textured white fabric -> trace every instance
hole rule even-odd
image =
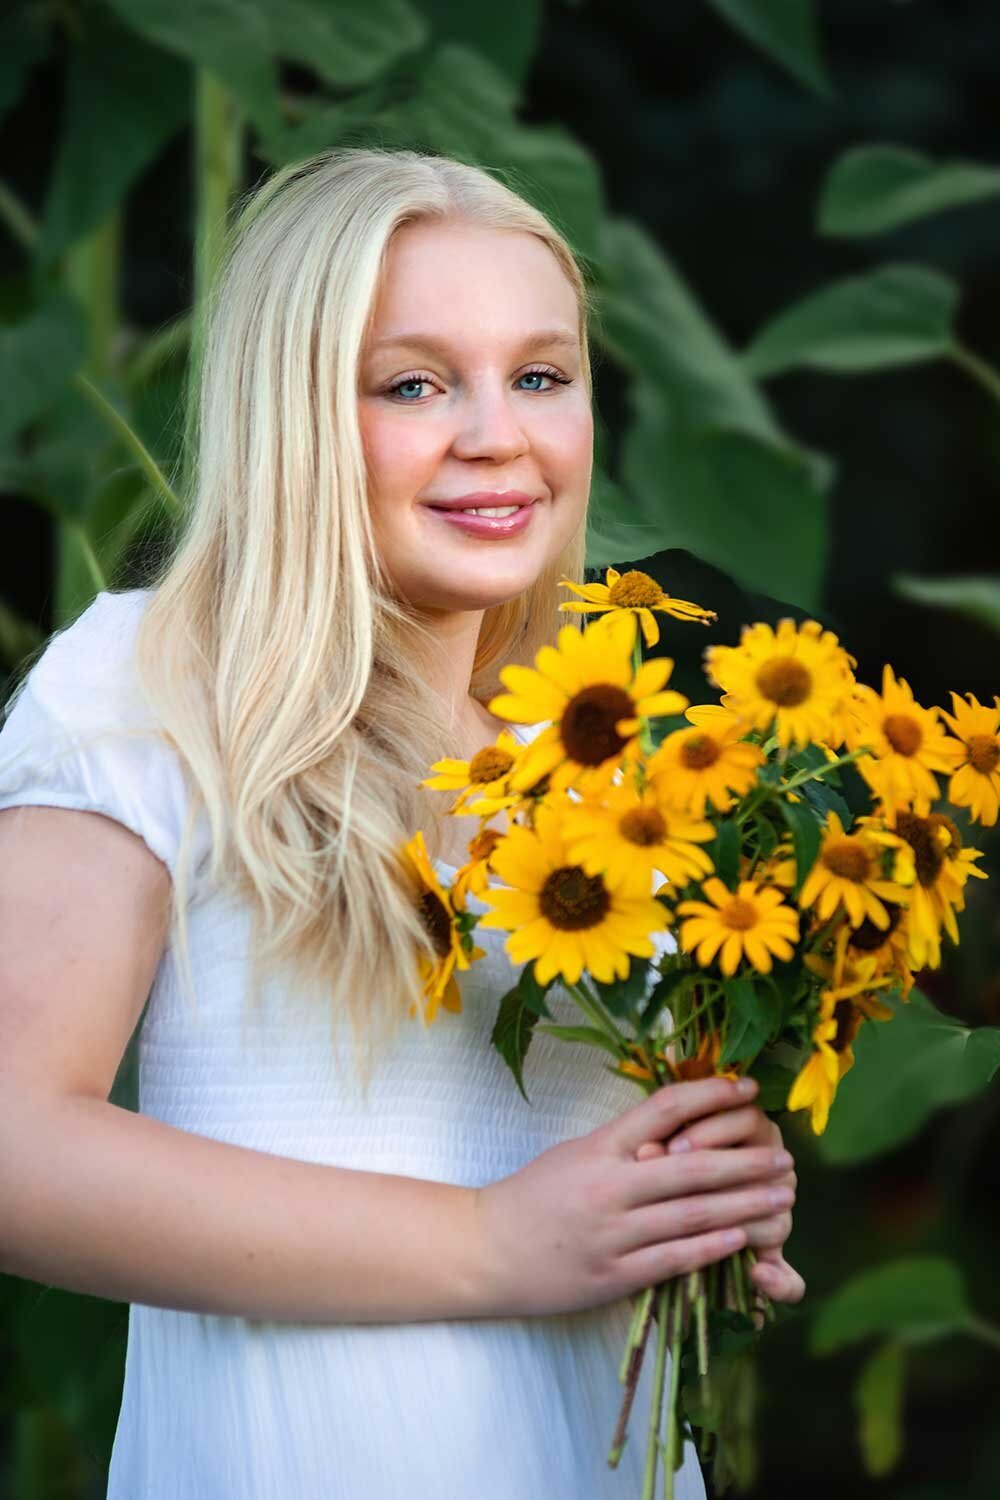
[[[108,1500],[513,1500],[634,1500],[641,1493],[654,1360],[649,1347],[632,1411],[628,1441],[616,1471],[605,1464],[623,1391],[616,1378],[631,1308],[626,1299],[571,1315],[382,1325],[291,1325],[131,1305],[123,1397],[109,1475]],[[376,1074],[366,1107],[344,1069],[330,1063],[327,1016],[271,982],[258,1020],[243,1024],[249,913],[211,890],[188,911],[197,1008],[187,1005],[168,946],[155,978],[139,1035],[140,1111],[186,1131],[301,1160],[479,1186],[515,1171],[550,1145],[589,1131],[641,1101],[634,1084],[606,1070],[606,1054],[536,1033],[525,1063],[526,1102],[490,1041],[499,999],[515,978],[500,931],[476,931],[488,955],[460,977],[463,1013],[405,1029]],[[130,644],[148,593],[101,593],[83,614],[47,646],[0,732],[0,807],[29,803],[96,810],[131,827],[173,872],[186,810],[185,783],[174,751],[157,739],[87,739],[103,722],[153,727],[131,665]],[[676,1481],[677,1500],[704,1500],[705,1487],[691,1443]],[[580,1020],[570,997],[556,986],[549,1001],[559,1020]],[[53,761],[50,752],[69,744],[72,752]]]

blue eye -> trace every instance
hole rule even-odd
[[[416,404],[418,402],[399,397],[398,393],[406,386],[419,386],[430,383],[429,377],[413,374],[399,379],[386,389],[386,395],[395,396],[404,404]],[[517,379],[522,380],[534,377],[546,377],[562,385],[569,385],[572,381],[549,367],[540,367],[525,372]],[[531,393],[545,394],[544,390],[536,388]]]

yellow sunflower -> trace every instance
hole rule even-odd
[[[469,891],[481,895],[488,885],[491,858],[498,844],[504,836],[503,831],[492,827],[485,827],[470,840],[467,847],[470,858],[455,874],[451,888],[453,904],[464,908]]]
[[[811,1113],[811,1128],[816,1135],[823,1133],[827,1125],[829,1113],[842,1073],[842,1054],[838,1054],[833,1045],[837,1037],[838,1023],[835,1013],[837,1003],[829,992],[823,992],[820,998],[820,1009],[812,1035],[812,1052],[793,1082],[787,1101],[787,1108],[791,1111],[809,1109]]]
[[[980,704],[973,694],[967,693],[967,703],[952,691],[953,714],[940,710],[942,717],[950,726],[963,751],[949,782],[947,800],[957,807],[969,807],[971,818],[987,827],[995,826],[1000,812],[1000,697],[994,697],[994,708]]]
[[[706,652],[706,671],[713,682],[725,691],[723,706],[747,721],[748,726],[766,732],[773,725],[780,745],[786,749],[814,742],[832,746],[843,742],[843,709],[854,682],[849,654],[839,645],[837,636],[810,619],[797,626],[792,619],[782,619],[775,631],[765,622],[744,627],[738,647],[712,646]]]
[[[904,678],[896,679],[891,665],[884,665],[882,694],[864,684],[857,684],[850,707],[847,740],[852,749],[868,745],[874,754],[862,757],[857,764],[859,771],[884,805],[890,824],[898,808],[907,807],[924,816],[941,793],[934,772],[950,773],[962,752],[960,744],[950,738],[938,720],[937,710],[921,708]]]
[[[677,907],[678,915],[686,919],[681,923],[679,942],[684,952],[695,952],[699,964],[705,968],[718,956],[723,974],[733,975],[744,956],[759,973],[771,972],[773,956],[784,962],[790,959],[799,936],[799,920],[797,912],[784,902],[781,891],[770,885],[762,885],[752,880],[740,881],[735,893],[730,891],[718,877],[712,877],[704,881],[703,891],[708,901],[684,900]]]
[[[915,878],[913,852],[903,839],[868,819],[849,835],[835,812],[830,811],[818,855],[800,893],[799,904],[804,910],[815,904],[818,917],[825,922],[842,906],[852,927],[858,927],[867,917],[878,929],[889,927],[889,915],[883,901],[906,905],[906,887],[912,885]],[[887,850],[891,864],[890,873],[884,873]]]
[[[436,960],[430,961],[422,952],[418,954],[419,971],[423,980],[424,1009],[420,1013],[424,1022],[429,1025],[436,1019],[439,1005],[454,1013],[462,1012],[462,1000],[454,970],[468,970],[471,962],[485,956],[485,950],[463,942],[463,936],[455,921],[456,913],[449,894],[442,886],[427,852],[422,831],[418,831],[403,847],[411,872],[416,878],[416,896],[420,917],[436,951]],[[408,1012],[411,1018],[419,1013],[414,1003]]]
[[[908,909],[909,963],[918,971],[924,967],[936,968],[940,965],[942,929],[956,945],[960,938],[954,912],[965,909],[964,887],[970,875],[985,879],[986,872],[977,868],[974,862],[982,856],[980,851],[963,847],[960,833],[954,822],[944,814],[932,813],[923,817],[909,810],[899,810],[896,819],[896,831],[914,849],[916,880],[909,894]]]
[[[860,926],[850,932],[848,954],[852,961],[862,958],[871,958],[875,965],[874,972],[878,978],[886,977],[904,1002],[908,1000],[914,983],[914,973],[909,962],[910,943],[909,932],[909,914],[906,908],[885,901],[885,906],[889,916],[888,929],[880,929],[866,919]]]
[[[499,734],[495,743],[480,750],[469,761],[449,758],[434,762],[431,768],[437,775],[425,778],[420,785],[437,790],[457,790],[460,794],[448,812],[458,814],[470,811],[466,805],[472,798],[481,797],[491,799],[504,794],[508,778],[516,763],[521,747],[511,730],[503,729]]]
[[[666,803],[697,817],[703,816],[708,801],[718,812],[725,812],[755,784],[764,757],[760,747],[742,740],[746,727],[722,710],[726,722],[677,730],[666,737],[646,762],[646,774]]]
[[[805,954],[805,965],[826,982],[824,991],[837,1003],[850,1004],[865,1018],[881,1021],[892,1019],[893,1009],[879,1000],[876,992],[894,986],[894,975],[880,971],[878,960],[874,955],[860,955],[852,951],[850,944],[852,929],[845,925],[837,933],[832,956],[828,959],[816,953]],[[845,1039],[840,1050],[847,1052],[855,1034],[841,1022],[838,1014],[839,1035]],[[849,1065],[854,1061],[852,1052]]]
[[[659,641],[659,629],[652,611],[658,610],[679,619],[709,624],[717,619],[716,613],[689,602],[669,596],[653,578],[640,570],[630,570],[623,574],[608,566],[605,583],[578,584],[565,577],[560,580],[560,586],[568,587],[586,602],[575,600],[559,603],[559,610],[584,613],[626,610],[634,612],[640,621],[646,646],[653,647]]]
[[[635,896],[651,893],[654,872],[660,872],[669,882],[681,887],[712,872],[712,860],[700,845],[716,837],[713,824],[664,808],[651,786],[639,792],[631,780],[609,788],[602,797],[571,804],[562,814],[562,831],[570,859],[581,864],[588,875],[606,874],[608,882]]]
[[[511,692],[494,697],[487,706],[495,716],[522,723],[551,722],[526,745],[508,782],[509,791],[522,791],[548,775],[554,793],[578,784],[580,791],[599,791],[611,781],[624,752],[637,742],[641,717],[680,713],[689,701],[678,692],[662,690],[674,667],[670,658],[655,658],[634,669],[632,652],[636,631],[635,615],[623,611],[582,632],[570,624],[559,630],[557,646],[545,645],[536,654],[534,668],[511,664],[500,669],[500,679]]]
[[[581,865],[571,859],[562,836],[560,811],[550,802],[538,804],[534,828],[512,827],[492,855],[492,867],[509,888],[485,888],[481,899],[494,909],[479,919],[479,926],[512,930],[504,949],[516,965],[535,959],[534,976],[543,987],[559,974],[568,984],[576,984],[585,968],[600,983],[628,976],[630,955],[651,959],[656,951],[650,935],[669,926],[669,915],[663,903],[649,895],[629,896],[601,875],[588,875]]]

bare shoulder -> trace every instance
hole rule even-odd
[[[99,812],[40,806],[17,806],[0,809],[0,1031],[5,1041],[0,1053],[0,1095],[27,1089],[92,1095],[107,1099],[124,1050],[141,1014],[167,941],[171,893],[170,871],[135,832]]]

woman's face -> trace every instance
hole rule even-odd
[[[370,504],[380,553],[398,593],[412,604],[431,612],[480,610],[524,592],[569,543],[583,521],[591,480],[594,421],[585,385],[576,296],[552,252],[533,234],[456,224],[413,223],[400,228],[390,244],[383,286],[361,361],[359,415],[368,472]],[[510,523],[478,523],[485,536],[432,505],[479,493],[495,497],[465,501],[466,506],[505,507],[518,500],[528,501]]]

